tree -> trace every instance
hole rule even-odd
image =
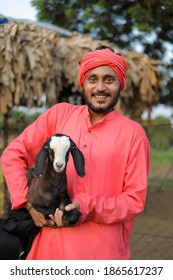
[[[119,48],[132,49],[136,49],[136,46],[141,46],[143,52],[153,59],[162,59],[164,60],[167,54],[167,44],[169,43],[172,49],[173,43],[173,23],[172,19],[173,9],[173,0],[145,0],[141,1],[129,0],[125,1],[121,0],[117,1],[109,0],[88,1],[66,0],[32,0],[31,2],[38,12],[37,16],[38,20],[48,22],[79,33],[88,33],[94,39],[108,40],[114,43]],[[164,89],[161,94],[161,101],[164,103],[173,105],[173,100],[171,96],[171,82],[173,66],[173,61],[164,62],[164,67],[163,67],[167,81]]]

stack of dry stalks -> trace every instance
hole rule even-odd
[[[61,97],[63,86],[75,86],[79,93],[81,90],[78,79],[78,68],[80,59],[89,51],[94,49],[99,45],[105,44],[113,47],[113,44],[103,41],[90,39],[88,36],[80,35],[74,33],[71,37],[61,37],[57,32],[46,29],[33,24],[29,24],[22,22],[13,22],[0,26],[0,112],[3,114],[15,105],[25,104],[28,108],[35,105],[41,106],[43,92],[47,97],[47,104],[50,106],[58,102],[58,98]],[[133,118],[138,118],[145,109],[151,108],[153,104],[157,103],[158,99],[158,90],[159,86],[158,72],[161,61],[152,60],[142,54],[137,53],[132,51],[128,52],[122,51],[114,50],[124,56],[127,61],[128,65],[127,85],[122,94],[119,110]]]
[[[107,45],[113,48],[115,52],[121,54],[126,60],[128,65],[128,69],[126,87],[122,93],[121,98],[119,105],[118,110],[132,118],[139,119],[142,113],[146,110],[150,111],[153,105],[157,103],[159,100],[158,90],[160,86],[160,82],[158,76],[159,69],[159,65],[161,65],[161,61],[150,59],[143,54],[132,51],[122,51],[117,49],[112,46],[114,45],[106,41],[92,40],[84,35],[78,35],[68,38],[60,38],[59,42],[59,46],[61,51],[61,57],[65,57],[62,64],[65,76],[68,84],[74,83],[78,91],[81,90],[79,85],[78,74],[78,67],[80,59],[89,51],[95,49],[99,45]]]
[[[1,113],[6,113],[8,109],[16,105],[24,104],[28,107],[34,106],[34,100],[40,106],[43,92],[46,90],[51,100],[56,101],[56,93],[61,90],[61,75],[62,69],[60,60],[58,57],[58,50],[57,52],[59,36],[56,32],[52,32],[46,29],[30,24],[21,23],[15,22],[17,23],[5,24],[0,26],[0,99],[0,109]],[[55,91],[57,87],[59,90]]]

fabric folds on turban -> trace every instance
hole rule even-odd
[[[109,66],[114,72],[119,80],[120,84],[120,89],[123,90],[125,86],[126,82],[127,66],[125,59],[121,56],[113,52],[109,49],[105,48],[107,49],[95,50],[90,52],[86,55],[83,58],[80,62],[79,75],[79,79],[81,87],[85,86],[84,85],[84,81],[86,77],[86,74],[92,69],[101,66]]]

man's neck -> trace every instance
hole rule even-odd
[[[89,110],[90,116],[90,120],[92,124],[93,125],[98,122],[102,119],[103,119],[103,117],[112,111],[114,110],[110,110],[109,112],[101,113],[95,112],[91,110]]]

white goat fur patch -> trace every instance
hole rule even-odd
[[[66,164],[65,157],[66,159],[66,154],[70,147],[70,142],[69,137],[65,136],[52,136],[51,139],[50,143],[50,147],[54,152],[54,160],[53,164],[54,168],[57,172],[61,172],[64,168]]]

